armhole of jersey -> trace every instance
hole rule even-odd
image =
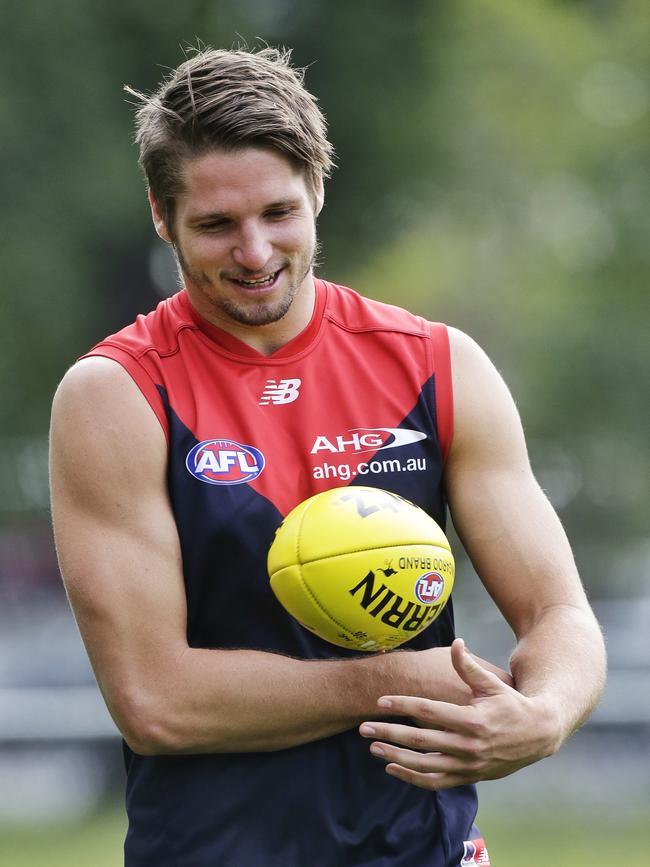
[[[108,344],[100,344],[80,358],[94,357],[98,356],[108,358],[119,363],[134,381],[155,414],[162,428],[169,446],[169,423],[161,396],[155,383],[142,365],[131,355],[119,347]]]
[[[431,339],[434,363],[436,415],[438,435],[442,459],[446,461],[452,443],[454,418],[453,409],[453,395],[450,342],[447,327],[441,323],[431,323]]]

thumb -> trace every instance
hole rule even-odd
[[[470,652],[461,638],[456,638],[451,646],[451,657],[454,668],[459,676],[470,688],[475,696],[495,695],[506,691],[507,687],[495,674],[482,666]]]

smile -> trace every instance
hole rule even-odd
[[[259,288],[268,288],[274,284],[278,275],[282,269],[277,269],[279,270],[258,278],[249,280],[241,278],[230,278],[233,282],[242,287],[254,289]]]

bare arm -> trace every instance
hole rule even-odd
[[[472,695],[453,669],[448,649],[378,655],[357,660],[307,661],[248,650],[216,650],[189,648],[186,638],[186,607],[179,540],[166,489],[167,446],[158,421],[128,374],[117,363],[104,359],[87,359],[74,366],[65,377],[54,400],[51,437],[51,475],[55,537],[66,588],[99,685],[114,719],[133,750],[143,753],[277,750],[352,728],[370,713],[382,692],[434,695],[462,703]]]
[[[455,668],[474,693],[469,706],[457,709],[443,703],[393,700],[390,709],[414,716],[425,725],[447,728],[443,733],[383,724],[364,734],[436,753],[416,753],[382,744],[389,771],[412,783],[437,788],[504,775],[556,751],[564,741],[588,716],[602,692],[605,674],[605,656],[602,635],[585,596],[564,531],[557,516],[532,475],[518,414],[504,382],[482,351],[463,333],[452,332],[455,409],[455,433],[447,470],[447,487],[454,525],[486,587],[515,633],[517,643],[511,662],[516,690],[499,683],[457,643],[452,652]]]
[[[586,719],[598,700],[604,684],[605,656],[601,632],[586,598],[567,539],[557,515],[532,474],[517,410],[501,377],[481,350],[467,336],[455,331],[453,342],[458,431],[447,473],[453,522],[483,583],[515,633],[518,643],[510,661],[518,691],[539,700],[538,707],[546,707],[559,743]]]

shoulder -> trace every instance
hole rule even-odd
[[[379,331],[392,332],[426,338],[430,332],[430,325],[425,319],[398,306],[378,301],[367,297],[348,287],[329,282],[326,315],[329,320],[345,330],[358,332],[369,331]]]
[[[128,398],[133,380],[123,366],[114,360],[103,356],[88,356],[83,357],[67,370],[56,391],[53,404],[56,408],[61,404],[78,404],[86,405],[91,409],[95,409],[105,403],[107,399],[111,402],[122,397]]]
[[[449,342],[454,390],[458,398],[468,400],[472,397],[488,401],[490,397],[508,390],[500,373],[484,349],[471,337],[457,328],[448,327]]]
[[[117,451],[135,446],[145,440],[151,444],[164,443],[164,434],[140,389],[124,367],[112,359],[101,357],[87,357],[79,361],[68,370],[59,384],[53,400],[51,440],[53,448],[69,448],[78,454],[89,453],[99,447],[108,446]]]
[[[198,327],[192,316],[186,292],[182,291],[161,302],[150,313],[138,316],[134,322],[102,340],[81,357],[78,363],[84,362],[83,366],[72,368],[63,383],[66,390],[84,389],[88,380],[97,380],[93,388],[111,390],[116,398],[126,398],[135,383],[156,417],[166,437],[169,436],[168,421],[160,390],[164,377],[162,372],[167,360],[180,353],[183,344],[180,338],[181,333],[195,333]],[[115,362],[124,370],[115,373]],[[99,364],[103,360],[114,364]],[[91,361],[97,362],[91,365],[85,363]]]
[[[134,322],[115,333],[108,336],[91,349],[86,355],[105,355],[112,358],[114,353],[126,353],[135,359],[153,350],[163,356],[177,351],[179,333],[187,328],[195,329],[196,325],[192,319],[185,293],[181,291],[159,303],[155,309],[146,314],[139,314]]]
[[[474,339],[464,332],[454,327],[448,326],[447,330],[449,338],[450,351],[454,384],[466,390],[478,390],[485,378],[490,379],[495,376],[499,376],[493,363],[485,351]]]
[[[108,510],[118,516],[128,502],[139,503],[149,489],[163,490],[166,469],[167,451],[164,433],[139,390],[129,375],[118,363],[104,358],[89,358],[78,362],[64,376],[54,397],[50,431],[50,479],[53,512],[60,520],[63,515],[105,515]]]
[[[455,328],[448,328],[449,335],[454,401],[454,437],[451,453],[452,457],[490,450],[521,451],[524,446],[523,433],[517,408],[503,377],[487,354],[477,342],[465,333]]]

